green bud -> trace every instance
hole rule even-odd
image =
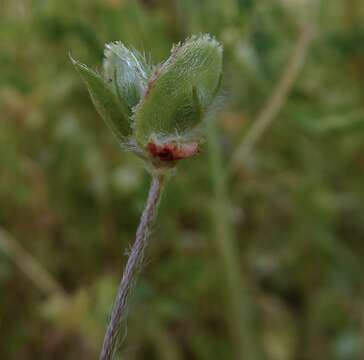
[[[109,83],[121,102],[125,101],[128,107],[130,116],[132,112],[132,108],[138,104],[144,92],[151,73],[151,69],[147,64],[144,57],[135,50],[132,51],[128,49],[120,42],[105,44],[105,56],[103,64],[104,76],[104,80]]]
[[[213,101],[220,86],[222,70],[222,47],[216,40],[209,35],[193,36],[183,44],[173,48],[170,57],[160,68],[156,70],[149,82],[145,95],[137,107],[135,115],[135,136],[138,144],[143,147],[154,137],[164,137],[168,138],[182,135],[186,135],[200,123]]]
[[[173,47],[170,57],[153,72],[152,68],[141,54],[134,50],[129,50],[120,42],[111,43],[106,45],[102,76],[91,70],[85,65],[70,58],[86,84],[94,104],[99,113],[117,136],[121,143],[125,145],[146,161],[149,167],[156,168],[174,167],[176,160],[188,158],[199,152],[199,143],[201,139],[196,138],[196,129],[206,115],[214,100],[221,84],[222,70],[222,46],[213,38],[209,34],[191,37],[184,43]]]

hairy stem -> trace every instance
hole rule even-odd
[[[120,333],[124,320],[126,319],[128,307],[128,301],[131,291],[142,268],[145,249],[148,243],[148,239],[151,226],[155,218],[165,179],[165,175],[154,175],[149,192],[147,202],[136,233],[136,239],[128,259],[113,307],[111,316],[104,339],[102,350],[100,356],[99,360],[111,360],[116,353],[120,342]]]

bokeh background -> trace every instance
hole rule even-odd
[[[202,154],[181,164],[166,190],[148,251],[146,267],[134,293],[122,359],[215,360],[358,360],[364,358],[364,264],[364,4],[362,0],[58,0],[0,0],[0,360],[53,359],[97,359],[109,311],[146,197],[150,178],[137,158],[120,150],[118,144],[95,111],[83,84],[68,59],[68,53],[95,68],[101,64],[104,43],[117,40],[151,54],[156,64],[168,56],[171,45],[194,33],[210,32],[224,44],[224,83],[217,113],[207,124],[207,140]]]

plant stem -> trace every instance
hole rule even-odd
[[[211,119],[208,123],[208,142],[211,178],[213,190],[213,200],[211,217],[214,235],[213,238],[217,252],[219,264],[224,283],[226,295],[226,309],[225,313],[227,324],[229,328],[233,343],[234,349],[233,359],[239,360],[243,359],[256,360],[260,360],[265,359],[259,332],[256,325],[254,302],[255,300],[251,292],[251,287],[247,278],[240,269],[237,242],[230,216],[230,200],[228,194],[226,174],[223,164],[222,153],[217,134],[215,119]]]
[[[5,253],[24,274],[27,277],[33,282],[35,286],[45,294],[49,296],[56,295],[66,298],[67,294],[61,285],[41,264],[38,260],[34,257],[9,233],[0,227],[0,250]]]
[[[152,181],[148,196],[147,202],[136,233],[136,239],[128,259],[113,307],[111,316],[104,339],[102,350],[100,356],[99,360],[111,360],[116,353],[120,342],[120,332],[123,322],[127,318],[128,301],[131,291],[142,268],[145,250],[148,243],[148,239],[152,223],[156,216],[157,211],[162,192],[164,182],[166,178],[165,175],[153,175]]]
[[[263,109],[238,146],[231,158],[230,162],[227,167],[227,172],[229,176],[236,171],[249,157],[256,144],[267,130],[281,110],[286,102],[289,96],[295,82],[302,68],[307,55],[308,50],[313,38],[312,24],[308,23],[301,31],[288,63],[285,68],[279,81]]]

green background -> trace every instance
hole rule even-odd
[[[224,82],[215,118],[208,122],[206,143],[200,156],[179,163],[178,171],[167,186],[147,254],[147,262],[133,297],[125,342],[122,351],[122,359],[209,360],[355,360],[364,359],[364,182],[364,3],[360,0],[138,0],[0,0],[0,360],[47,359],[97,359],[108,315],[126,259],[124,255],[132,243],[151,179],[134,155],[123,152],[94,109],[85,88],[69,60],[68,53],[95,68],[101,67],[103,43],[118,40],[151,54],[156,63],[168,57],[171,45],[192,34],[208,31],[224,44]],[[226,172],[227,165],[256,122],[276,88],[298,43],[302,27],[313,32],[312,42],[303,55],[304,64],[280,110],[247,157]]]

